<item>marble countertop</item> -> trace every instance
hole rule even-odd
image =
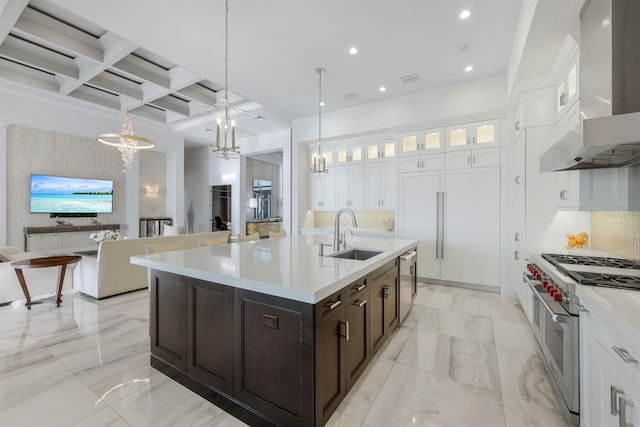
[[[418,244],[416,240],[377,238],[355,236],[347,240],[349,247],[382,250],[382,253],[364,261],[334,258],[318,255],[318,243],[330,243],[330,236],[312,235],[300,235],[287,237],[235,243],[225,245],[159,253],[151,255],[131,257],[131,263],[150,268],[299,301],[314,304],[354,281],[395,258]],[[325,254],[331,253],[333,248],[325,247]]]
[[[640,341],[640,291],[581,285],[576,285],[576,294],[580,299],[580,303],[600,317],[604,318],[608,322],[624,335],[628,337],[636,342]]]

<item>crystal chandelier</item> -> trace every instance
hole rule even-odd
[[[318,140],[317,144],[318,148],[318,152],[313,154],[313,162],[311,170],[312,173],[327,173],[328,171],[326,168],[326,161],[325,157],[322,152],[321,141],[321,123],[322,104],[323,106],[322,97],[322,76],[325,71],[323,68],[317,68],[316,71],[318,75],[319,81],[319,89],[318,112]]]
[[[121,158],[123,162],[123,173],[125,173],[131,168],[137,151],[140,150],[153,148],[156,144],[150,139],[140,136],[134,134],[132,122],[127,112],[124,120],[120,134],[112,133],[97,134],[96,141],[107,145],[116,147],[121,154]]]
[[[217,118],[216,135],[216,139],[215,144],[210,144],[212,152],[227,160],[240,154],[240,147],[236,146],[235,137],[235,126],[236,124],[234,120],[229,121],[228,83],[228,36],[229,14],[228,0],[225,0],[225,76],[224,99],[224,120]]]

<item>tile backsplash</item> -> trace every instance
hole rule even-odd
[[[395,219],[395,211],[355,211],[355,213],[359,228],[374,230],[384,230],[383,222],[384,218]],[[330,227],[334,227],[335,215],[336,211],[314,211],[314,222],[313,226],[317,228]],[[341,215],[341,225],[346,226],[351,226],[351,220],[348,215]]]
[[[591,217],[591,245],[592,249],[601,250],[623,258],[640,259],[640,211],[625,211],[623,212],[592,212]]]

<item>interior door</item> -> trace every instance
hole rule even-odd
[[[436,258],[437,218],[437,194],[440,190],[440,171],[406,174],[400,175],[400,183],[399,234],[399,238],[418,239],[417,276],[423,278],[440,278],[440,260]]]
[[[497,167],[487,168],[444,171],[442,187],[444,192],[444,248],[441,263],[441,279],[446,280],[500,287],[500,169]]]

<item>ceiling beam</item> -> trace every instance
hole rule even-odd
[[[109,108],[119,110],[120,108],[120,102],[118,97],[111,96],[107,94],[96,89],[91,88],[86,86],[82,86],[75,91],[69,94],[69,96],[84,100],[92,103],[102,105]]]
[[[189,116],[190,111],[189,106],[189,102],[186,102],[174,97],[168,95],[163,97],[156,99],[148,103],[170,110],[179,113],[184,116]]]
[[[88,81],[89,84],[96,86],[109,91],[122,94],[140,101],[143,101],[143,92],[139,84],[129,82],[126,80],[115,76],[111,76],[107,73],[104,73]]]
[[[2,43],[8,35],[25,8],[28,4],[30,0],[5,0],[4,5],[4,9],[0,8],[0,43]]]
[[[114,68],[130,74],[142,80],[146,80],[168,90],[171,84],[168,71],[155,66],[147,61],[129,54],[128,56],[119,61],[112,66]],[[149,69],[153,67],[153,72]]]
[[[58,92],[59,88],[59,85],[54,76],[29,68],[25,66],[8,61],[0,58],[0,79],[21,85],[51,92]]]
[[[194,84],[175,91],[179,94],[189,98],[195,101],[201,102],[206,105],[212,106],[216,104],[217,100],[216,96],[216,92],[195,84]]]
[[[103,54],[102,49],[63,33],[53,30],[53,29],[33,20],[27,18],[22,15],[15,24],[14,30],[19,34],[25,38],[36,38],[44,45],[53,45],[75,56],[83,56],[99,62],[103,61]]]
[[[39,46],[19,39],[12,36],[8,36],[4,43],[0,47],[0,56],[4,56],[15,60],[56,74],[60,74],[76,79],[80,76],[76,63],[71,59],[63,55],[61,55]]]

